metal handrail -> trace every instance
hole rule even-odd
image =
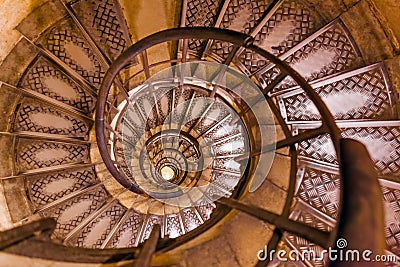
[[[212,39],[231,43],[236,47],[242,47],[254,52],[265,58],[276,65],[282,72],[285,75],[291,76],[296,83],[302,88],[315,105],[321,114],[322,126],[305,134],[307,138],[318,135],[322,133],[329,133],[337,153],[339,156],[341,135],[332,115],[324,103],[319,96],[303,77],[289,66],[289,65],[270,53],[254,45],[252,37],[241,33],[225,29],[210,28],[204,27],[193,27],[189,28],[181,28],[165,30],[154,34],[139,41],[127,49],[111,66],[107,72],[100,90],[97,103],[95,124],[96,130],[96,136],[100,153],[106,165],[110,172],[120,183],[134,192],[139,193],[144,193],[138,186],[132,184],[123,173],[118,170],[111,158],[106,145],[107,139],[104,133],[104,126],[106,101],[112,85],[119,72],[129,65],[132,60],[148,48],[161,43],[169,41],[175,41],[183,39]],[[212,226],[216,221],[214,220],[220,216],[215,216],[213,220],[201,226],[195,231],[177,239],[172,243],[174,247],[185,242],[188,238],[192,238],[206,229]],[[294,137],[282,119],[275,113],[284,130],[285,136],[290,142],[295,143],[301,140],[301,138]],[[295,182],[290,183],[288,196],[285,206],[284,215],[288,216],[294,192]],[[296,165],[296,151],[290,155],[294,159],[292,166],[292,170]],[[242,181],[242,189],[245,188],[248,181]],[[295,176],[295,172],[291,171],[291,181]],[[259,152],[247,156],[252,157],[258,156]],[[246,174],[241,180],[247,180],[247,171]],[[291,145],[284,142],[279,145]],[[239,192],[235,197],[240,197],[241,193]],[[163,244],[170,244],[168,241]],[[224,209],[226,214],[228,210]],[[294,148],[290,151],[295,151]]]
[[[50,218],[46,218],[40,220],[31,222],[27,224],[1,232],[0,233],[0,250],[3,250],[15,244],[23,241],[36,235],[37,236],[45,232],[49,232],[53,231],[56,226],[55,220]]]
[[[118,169],[115,165],[108,151],[107,144],[107,139],[104,132],[105,110],[109,93],[112,86],[120,71],[130,64],[130,62],[148,48],[161,43],[169,41],[176,41],[182,39],[213,39],[231,43],[236,46],[243,47],[261,55],[275,64],[285,73],[291,76],[303,89],[309,97],[315,104],[321,115],[322,119],[322,124],[321,128],[330,134],[337,152],[339,147],[340,132],[334,121],[333,117],[326,106],[317,94],[302,76],[292,69],[289,65],[270,53],[252,44],[253,40],[252,37],[242,33],[225,29],[201,27],[192,27],[190,28],[182,28],[170,29],[159,32],[149,36],[139,41],[127,49],[110,67],[105,76],[100,90],[98,96],[95,121],[96,137],[100,153],[106,166],[110,172],[123,186],[136,193],[143,194],[143,190],[133,183],[122,173]]]
[[[349,148],[353,146],[342,140],[339,129],[335,123],[334,119],[325,104],[304,78],[291,68],[288,64],[266,51],[252,44],[253,39],[249,36],[241,33],[229,30],[203,27],[196,27],[192,28],[181,28],[162,31],[145,38],[128,48],[111,66],[107,72],[100,90],[97,102],[95,124],[97,143],[104,162],[110,172],[123,186],[136,193],[143,194],[143,190],[134,184],[122,173],[118,170],[110,156],[107,146],[107,139],[105,135],[106,106],[111,87],[120,71],[131,63],[133,59],[145,50],[159,43],[184,39],[213,39],[228,42],[238,47],[243,47],[256,53],[267,59],[280,68],[283,73],[292,77],[314,103],[321,115],[322,125],[319,129],[305,135],[307,137],[323,133],[328,133],[333,141],[338,157],[340,167],[344,165],[348,167],[353,164]],[[223,202],[222,205],[218,204],[218,212],[213,214],[211,218],[199,227],[185,235],[172,240],[168,239],[158,240],[157,251],[161,252],[178,246],[190,240],[212,226],[226,215],[233,208],[239,208],[241,204],[233,202]],[[78,253],[86,255],[100,254],[98,258],[93,257],[93,261],[108,258],[109,262],[135,258],[138,253],[138,249],[116,249],[96,250],[77,248],[67,248],[52,243],[51,250]],[[331,239],[329,243],[332,244],[339,234],[348,233],[346,225],[353,224],[354,220],[346,220],[346,208],[344,212],[339,214],[339,221],[338,230],[334,230],[330,235]],[[295,151],[293,144],[302,139],[294,137],[282,119],[278,117],[278,121],[282,124],[286,137],[290,142],[284,142],[280,144],[291,146],[291,152]],[[344,186],[351,185],[351,178],[355,182],[359,181],[350,177],[358,173],[345,169],[341,172],[346,180]],[[240,198],[249,179],[242,179],[239,191],[233,194],[233,198]],[[50,240],[44,240],[32,239],[30,245],[37,248],[44,244],[48,246]],[[253,213],[259,213],[261,217],[265,215],[267,220],[276,220],[275,214],[261,212],[255,208]],[[282,219],[279,227],[294,227],[292,222]],[[285,205],[284,216],[288,216],[290,205],[292,199],[289,197]],[[375,176],[371,175],[369,180],[376,191]],[[364,151],[352,156],[364,157],[369,154]],[[325,240],[325,233],[316,233],[316,237]],[[296,153],[291,153],[294,163],[292,169],[295,165]],[[294,189],[291,185],[288,196],[293,195]],[[249,177],[248,169],[245,173],[244,178]],[[342,202],[341,207],[346,206],[348,202]],[[348,201],[348,197],[345,193],[344,201]],[[159,235],[156,228],[154,236]],[[375,208],[381,211],[378,204]],[[152,249],[156,248],[153,241]],[[22,249],[19,245],[20,249],[10,250],[17,251]],[[65,257],[65,253],[58,256]],[[56,254],[50,257],[57,257]],[[258,156],[254,154],[248,156]],[[381,225],[380,220],[377,224]]]

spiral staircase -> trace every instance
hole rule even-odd
[[[0,65],[1,119],[2,164],[0,171],[3,193],[4,219],[9,221],[7,228],[17,229],[17,241],[4,248],[0,261],[28,265],[87,264],[87,266],[132,264],[152,241],[156,253],[151,266],[326,266],[328,259],[280,262],[275,258],[268,262],[257,261],[257,252],[267,246],[287,250],[321,252],[341,213],[341,163],[338,159],[338,137],[353,139],[365,144],[371,156],[383,194],[385,221],[386,255],[400,256],[399,180],[400,166],[400,125],[397,107],[399,71],[396,43],[388,32],[374,28],[377,22],[369,1],[360,1],[342,10],[324,6],[317,8],[311,1],[271,0],[184,0],[176,4],[177,16],[171,15],[177,29],[159,33],[137,42],[131,42],[135,30],[129,23],[129,3],[115,0],[51,0],[43,3],[24,18],[16,28],[22,37]],[[223,86],[243,87],[243,78],[248,84],[256,84],[263,97],[251,96],[246,104]],[[340,132],[330,123],[315,96],[319,96],[329,109]],[[189,196],[176,187],[192,189],[196,186],[208,185],[207,189]],[[363,37],[353,24],[363,17],[368,27]],[[206,161],[209,153],[215,153],[208,165],[199,171],[192,162]],[[276,214],[286,218],[282,226],[273,219]],[[369,34],[378,36],[368,44],[364,39]],[[273,147],[258,147],[260,142],[267,145],[278,140]],[[222,63],[232,68],[219,69],[215,63]],[[44,218],[52,218],[57,222],[46,221],[34,222]],[[252,93],[250,85],[241,94]],[[395,262],[385,262],[386,266],[397,266]],[[305,78],[298,77],[292,68]],[[147,184],[151,179],[160,182]]]

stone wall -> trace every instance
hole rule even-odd
[[[17,0],[19,1],[11,0],[2,0],[0,3],[0,29],[1,27],[0,36],[0,64],[12,49],[21,37],[20,33],[14,29],[20,22],[24,18],[33,10],[42,4],[46,2],[46,0]]]

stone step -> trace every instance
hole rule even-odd
[[[395,119],[397,115],[394,108],[395,99],[393,90],[389,80],[387,70],[383,63],[378,63],[338,75],[329,76],[316,81],[310,84],[321,97],[336,120],[359,120],[382,119]],[[321,120],[320,115],[315,106],[300,87],[287,88],[285,93],[275,95],[282,115],[288,124],[300,122]]]
[[[400,171],[399,143],[400,125],[399,121],[341,121],[337,123],[342,132],[342,137],[355,139],[366,145],[374,163],[379,175],[397,176]],[[337,165],[338,163],[333,145],[329,137],[325,134],[318,137],[301,142],[298,147],[299,156],[333,165]],[[303,124],[295,127],[300,131],[314,126]]]
[[[122,9],[118,1],[110,0],[97,1],[97,2],[86,0],[75,1],[63,0],[69,13],[82,28],[82,29],[97,45],[99,49],[106,57],[110,62],[114,60],[127,48],[132,45],[129,32]]]

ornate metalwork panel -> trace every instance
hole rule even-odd
[[[97,1],[81,0],[69,5],[68,5],[76,14],[81,23],[94,40],[100,47],[102,51],[106,53],[112,59],[116,59],[121,54],[123,50],[131,45],[130,37],[128,33],[127,26],[120,7],[118,1],[112,0],[103,0]]]
[[[249,34],[254,27],[259,23],[265,12],[272,2],[268,0],[231,0],[228,5],[224,13],[221,13],[222,19],[220,24],[215,26],[222,28],[226,28],[244,33]],[[209,46],[209,51],[205,52],[221,60],[225,59],[232,50],[232,45],[225,42],[215,41]]]
[[[361,122],[354,122],[342,130],[342,136],[345,138],[351,138],[359,141],[365,144],[375,164],[376,169],[380,175],[387,175],[394,176],[400,173],[400,133],[399,126],[379,126],[387,124],[390,125],[390,122],[366,122],[362,124]],[[306,157],[325,162],[337,165],[338,164],[333,145],[328,135],[321,135],[321,136],[301,142],[298,146],[299,155]],[[339,123],[339,127],[344,124]]]
[[[305,224],[313,227],[317,229],[330,232],[333,228],[335,224],[335,220],[326,216],[326,214],[314,209],[306,203],[299,199],[289,217],[291,219]]]
[[[213,211],[215,207],[215,206],[212,205],[208,203],[211,201],[205,202],[204,199],[202,199],[197,207],[197,209],[199,212],[204,221],[209,220]]]
[[[398,256],[400,256],[400,189],[398,183],[381,180],[383,195],[384,199],[385,217],[386,224],[385,231],[387,245],[389,250]]]
[[[393,106],[393,93],[389,85],[389,81],[381,64],[374,65],[321,81],[312,85],[333,114],[334,118],[338,120],[361,119],[393,119],[392,104]],[[302,90],[298,89],[277,97],[280,101],[281,111],[288,122],[320,120],[321,119],[318,111],[315,106]]]
[[[127,209],[117,202],[105,211],[99,216],[93,220],[78,233],[76,237],[72,238],[69,242],[70,244],[81,247],[94,248],[100,248],[106,240],[108,235],[121,218]]]
[[[213,146],[214,152],[216,156],[225,156],[234,154],[235,155],[241,155],[246,152],[245,151],[245,141],[243,136],[239,135],[240,136],[232,137],[222,142],[220,142]]]
[[[183,5],[185,11],[184,16],[185,16],[182,20],[182,26],[189,27],[198,26],[213,27],[217,19],[219,8],[223,0],[184,0]],[[195,54],[195,55],[199,55],[199,52],[204,48],[205,42],[204,40],[196,40],[194,39],[189,41],[188,46],[189,50]]]
[[[142,236],[141,241],[142,242],[147,239],[148,239],[155,224],[159,224],[162,225],[162,220],[163,222],[162,216],[154,215],[150,215],[147,217],[147,221],[145,223]]]
[[[51,62],[43,57],[38,57],[27,70],[18,85],[23,88],[30,89],[46,96],[74,107],[86,113],[92,112],[95,106],[95,97],[84,90],[68,76],[60,70]]]
[[[81,163],[89,160],[89,148],[87,145],[63,143],[47,141],[26,139],[19,139],[16,150],[16,157],[17,167],[19,172],[49,167],[62,165],[64,164]]]
[[[240,173],[240,165],[239,163],[235,161],[235,157],[233,155],[232,157],[220,158],[215,159],[213,162],[213,166],[214,168],[224,170],[229,172]]]
[[[169,90],[169,88],[160,87],[158,90],[160,96],[161,94],[163,97],[157,99],[158,109],[158,115],[159,121],[163,122],[168,118],[169,114],[172,109],[171,107],[172,103],[173,94],[173,90]]]
[[[65,20],[56,24],[56,25],[49,29],[47,33],[41,37],[39,41],[42,46],[47,49],[57,57],[80,75],[96,88],[100,87],[103,76],[104,78],[105,71],[94,53],[92,48],[71,20]]]
[[[303,41],[279,57],[289,64],[305,78],[310,81],[324,77],[355,67],[359,53],[351,38],[342,22],[337,19],[332,22]],[[270,64],[260,71],[257,76],[263,87],[268,86],[280,73],[279,69]],[[297,85],[289,78],[285,78],[280,84],[275,87],[275,90],[285,89]]]
[[[86,122],[79,118],[69,115],[62,111],[57,109],[36,103],[34,101],[28,100],[23,102],[16,111],[16,115],[13,127],[14,131],[24,131],[44,133],[64,135],[72,137],[85,137],[88,133],[90,127]]]
[[[339,208],[340,194],[340,180],[338,174],[331,173],[306,166],[303,170],[302,178],[300,186],[297,194],[299,198],[311,206],[333,218],[337,218]]]
[[[199,217],[199,215],[196,209],[192,208],[187,208],[182,211],[183,217],[182,215],[185,228],[185,231],[188,232],[196,228],[202,224],[203,223]]]
[[[138,238],[139,233],[142,226],[145,215],[137,213],[133,210],[129,210],[130,214],[128,218],[121,226],[117,231],[110,243],[108,247],[116,248],[120,248],[137,246]]]
[[[98,186],[93,189],[79,196],[61,203],[55,207],[44,211],[40,212],[43,216],[55,218],[57,221],[57,225],[55,230],[53,234],[54,237],[62,240],[85,219],[102,206],[106,199],[108,195],[104,187]]]
[[[327,262],[328,262],[327,255],[322,255],[323,248],[303,238],[293,235],[289,233],[285,233],[283,237],[291,248],[297,250],[299,254],[306,255],[310,255],[306,253],[313,253],[316,257],[310,256],[309,258],[305,257],[305,263],[310,266],[319,266],[321,267],[326,266]],[[321,230],[328,231],[332,231],[332,221],[327,221],[323,219],[320,214],[314,212],[301,202],[296,205],[290,217],[290,219],[301,222],[308,225]]]
[[[203,119],[200,120],[194,129],[198,134],[202,134],[215,125],[221,120],[229,114],[227,109],[226,106],[218,101],[216,101],[212,106],[206,113]]]
[[[206,198],[210,199],[214,196],[229,197],[230,197],[232,193],[216,183],[211,183],[213,184],[208,185],[205,191],[203,198]]]
[[[286,0],[278,2],[262,22],[252,34],[254,37],[254,44],[276,55],[279,55],[284,53],[302,41],[312,33],[322,26],[316,14],[300,2],[291,0]],[[253,73],[260,69],[261,66],[265,66],[268,62],[263,58],[248,50],[244,50],[238,57],[237,62],[244,71],[248,74]]]
[[[170,94],[163,96],[164,97],[172,97],[173,94],[174,99],[169,99],[169,102],[174,103],[174,107],[173,110],[170,110],[168,116],[168,120],[171,120],[172,123],[180,124],[183,120],[191,98],[193,93],[194,93],[193,90],[188,87],[184,87],[182,90],[176,89]]]
[[[230,118],[226,119],[225,122],[215,127],[208,133],[204,135],[204,139],[210,140],[214,140],[216,141],[224,139],[230,137],[228,136],[233,136],[240,133],[240,127],[238,127],[236,122],[235,124],[233,121],[231,116]]]
[[[29,195],[29,198],[34,208],[37,209],[45,205],[47,205],[67,195],[85,188],[96,183],[98,180],[92,167],[83,169],[68,171],[60,171],[56,173],[37,175],[25,178],[26,187]]]
[[[166,235],[168,235],[170,239],[171,238],[175,238],[180,236],[184,234],[184,230],[182,228],[182,219],[181,219],[179,214],[171,214],[169,215],[165,215],[166,217]]]
[[[147,93],[135,99],[136,103],[136,108],[137,108],[139,112],[136,116],[144,116],[146,117],[142,120],[146,122],[146,127],[152,128],[154,128],[158,125],[157,122],[158,118],[155,106],[154,94],[150,93]]]
[[[207,97],[207,94],[195,90],[189,89],[182,92],[179,90],[175,90],[175,107],[173,113],[173,118],[172,122],[177,124],[184,123],[185,126],[189,128],[195,125],[199,116],[205,112],[208,107],[209,103],[204,103],[204,106],[201,105],[202,101],[197,98]],[[194,104],[192,99],[195,99]],[[180,112],[181,108],[183,111]]]
[[[298,197],[305,202],[300,202],[304,209],[312,210],[312,207],[318,210],[321,214],[328,215],[336,219],[338,211],[339,201],[340,183],[338,174],[330,173],[307,166],[305,169],[301,184],[299,190]],[[399,215],[400,207],[400,189],[397,183],[386,180],[380,179],[380,182],[383,194],[385,217],[385,232],[387,245],[389,250],[396,255],[400,255],[400,219]],[[301,217],[300,214],[304,211],[296,211],[296,208],[291,217],[297,216]],[[310,221],[316,219],[309,218],[303,218],[301,222]],[[333,225],[333,219],[331,222],[326,221],[328,224]],[[327,230],[324,227],[318,229]],[[328,196],[333,193],[333,197]]]
[[[212,176],[212,182],[228,191],[233,191],[236,186],[237,186],[240,179],[240,175],[236,175],[222,172],[223,171],[215,171],[214,169]]]

